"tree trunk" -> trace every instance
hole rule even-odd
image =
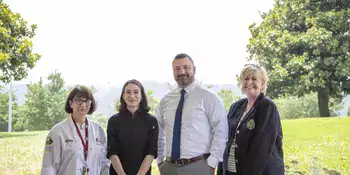
[[[328,117],[330,116],[329,107],[329,95],[326,89],[324,87],[323,89],[319,89],[317,93],[318,95],[318,101],[319,113],[321,117]]]

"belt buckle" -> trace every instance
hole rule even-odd
[[[185,165],[190,164],[190,159],[181,159],[181,165]]]
[[[185,159],[179,159],[181,160],[181,164],[182,166],[185,165],[184,160]]]

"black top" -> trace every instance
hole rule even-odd
[[[235,157],[237,174],[246,175],[284,175],[284,165],[282,145],[282,139],[283,137],[281,123],[279,113],[275,104],[261,93],[250,110],[240,124],[238,124],[246,107],[247,101],[246,97],[233,103],[228,114],[229,132],[229,140],[227,143],[223,162],[219,164],[217,174],[220,175],[227,170],[227,163],[231,145],[235,147]]]
[[[121,162],[124,170],[127,175],[136,175],[146,155],[153,155],[156,159],[157,155],[157,151],[158,133],[158,124],[156,118],[150,114],[142,113],[138,111],[135,112],[134,117],[129,111],[116,114],[109,118],[108,122],[107,131],[107,158],[109,159],[111,155],[118,155]],[[116,175],[116,171],[114,169],[112,165],[110,167],[110,175]],[[151,175],[151,166],[150,168],[146,175]]]

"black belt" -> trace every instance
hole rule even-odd
[[[210,154],[208,153],[206,154],[205,154],[195,157],[187,159],[183,158],[176,160],[175,160],[170,157],[166,157],[166,160],[165,161],[172,164],[185,165],[186,165],[190,164],[199,160],[206,159],[208,158]]]

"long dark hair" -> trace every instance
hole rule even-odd
[[[122,91],[120,97],[120,106],[118,107],[118,111],[121,112],[127,112],[127,105],[123,97],[124,92],[127,85],[131,83],[136,85],[140,88],[141,92],[141,96],[142,98],[140,102],[139,109],[140,112],[148,113],[150,109],[149,105],[148,107],[147,97],[143,86],[138,80],[134,79],[130,80],[128,80],[124,85],[122,89]]]

